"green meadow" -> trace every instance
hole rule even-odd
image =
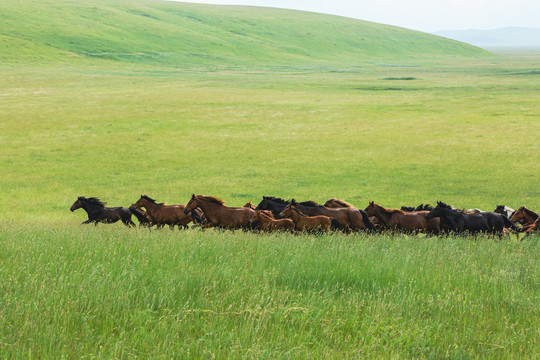
[[[120,224],[84,227],[84,210],[68,211],[77,196],[96,196],[114,206],[128,206],[145,193],[161,202],[186,204],[192,193],[222,197],[230,207],[259,202],[264,195],[322,202],[337,196],[363,209],[371,199],[389,208],[441,200],[459,207],[493,210],[499,204],[540,210],[539,170],[540,136],[540,53],[494,54],[450,40],[398,28],[320,14],[246,7],[222,7],[152,1],[41,1],[0,3],[0,190],[0,353],[3,358],[457,358],[535,358],[540,356],[540,270],[538,234],[519,242],[514,237],[497,240],[485,237],[431,237],[394,234],[331,234],[319,236],[188,230],[180,232],[125,228]]]

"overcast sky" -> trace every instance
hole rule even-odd
[[[439,30],[474,29],[494,29],[512,26],[523,26],[540,28],[540,0],[333,0],[329,1],[317,0],[192,0],[187,2],[222,4],[252,5],[304,10],[346,16],[379,23],[394,25],[427,32],[434,32]]]

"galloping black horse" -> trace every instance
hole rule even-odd
[[[108,208],[104,206],[107,204],[94,197],[88,198],[80,196],[70,208],[72,212],[82,207],[88,213],[88,219],[81,224],[86,224],[94,222],[97,227],[98,222],[105,223],[114,223],[120,220],[127,226],[135,226],[135,223],[131,219],[131,213],[129,209],[125,207],[120,207]]]
[[[518,232],[522,231],[512,223],[509,219],[502,215],[493,212],[467,213],[453,209],[453,207],[442,202],[438,202],[436,207],[429,212],[426,217],[428,219],[439,217],[441,220],[441,225],[453,232],[465,232],[476,233],[483,232],[495,234],[502,234],[504,228],[506,227]]]

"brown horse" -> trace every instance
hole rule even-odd
[[[335,198],[331,198],[325,202],[324,206],[330,208],[338,209],[343,208],[356,209],[353,205],[343,200]],[[377,226],[378,225],[378,221],[377,217],[373,216],[369,216],[369,219],[372,224]]]
[[[279,214],[283,217],[287,217],[291,218],[295,225],[295,229],[301,231],[301,232],[306,231],[310,232],[317,231],[329,231],[334,223],[336,227],[340,226],[336,220],[324,215],[308,216],[303,213],[293,204],[290,204]]]
[[[517,210],[516,210],[512,216],[510,218],[511,221],[521,223],[524,227],[533,225],[539,217],[539,214],[538,214],[524,206],[522,206]]]
[[[337,220],[341,224],[341,228],[345,230],[351,230],[356,231],[360,229],[377,231],[369,219],[365,211],[354,208],[329,208],[321,205],[313,201],[305,201],[301,203],[297,203],[293,198],[290,203],[307,216],[312,216],[323,215]]]
[[[440,218],[426,219],[426,215],[430,212],[426,211],[406,212],[402,210],[385,208],[371,201],[365,210],[368,215],[377,217],[380,224],[385,228],[416,232],[421,231],[438,234],[440,231]]]
[[[204,212],[206,218],[210,223],[203,225],[203,228],[208,228],[213,226],[231,229],[247,228],[250,224],[250,220],[255,214],[255,210],[247,207],[227,207],[223,200],[210,196],[196,195],[192,193],[192,197],[186,206],[184,213],[188,214],[189,212],[198,207]]]
[[[262,231],[271,231],[275,230],[288,231],[292,232],[295,228],[295,223],[290,218],[276,219],[274,218],[271,211],[264,210],[260,210],[249,220],[253,223],[257,222],[260,223]]]
[[[130,207],[140,208],[143,207],[146,209],[146,213],[150,218],[152,223],[156,225],[158,229],[161,228],[165,225],[169,225],[172,230],[176,224],[179,227],[187,228],[187,225],[193,220],[189,213],[184,213],[185,205],[167,205],[164,203],[158,203],[153,199],[145,195],[141,195],[140,199]]]

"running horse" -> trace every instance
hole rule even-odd
[[[332,208],[321,205],[313,201],[305,201],[301,203],[297,203],[293,198],[290,204],[294,205],[303,213],[308,216],[312,216],[323,215],[337,220],[341,224],[341,228],[346,231],[352,230],[353,231],[357,231],[361,229],[366,230],[376,231],[375,227],[364,210],[353,208]]]
[[[379,205],[371,201],[364,211],[370,216],[374,216],[378,218],[378,223],[384,227],[390,229],[397,229],[412,232],[424,231],[430,233],[438,234],[440,231],[440,219],[428,219],[427,217],[428,211],[422,211],[408,212],[398,209],[390,209]]]
[[[522,230],[515,226],[513,222],[503,215],[493,212],[467,213],[463,211],[456,210],[449,205],[442,202],[438,202],[436,207],[429,212],[426,217],[427,219],[440,218],[441,224],[446,226],[451,231],[458,232],[481,233],[488,233],[502,236],[504,228],[509,228],[517,232],[521,232]]]
[[[172,230],[176,225],[179,227],[188,228],[187,224],[188,224],[193,220],[189,213],[184,213],[185,205],[167,205],[164,203],[158,203],[153,199],[145,195],[141,195],[140,199],[135,203],[130,206],[138,209],[143,207],[146,209],[146,213],[149,217],[152,223],[159,229],[168,224]]]
[[[135,226],[135,223],[131,219],[131,213],[129,209],[125,207],[105,207],[106,203],[95,197],[87,198],[83,196],[79,196],[70,209],[72,212],[82,207],[88,213],[88,219],[81,224],[95,223],[96,227],[98,223],[114,223],[121,220],[125,226]]]
[[[302,232],[306,231],[311,232],[317,231],[321,232],[328,231],[332,228],[340,228],[341,224],[335,219],[324,215],[308,216],[298,209],[298,206],[291,202],[280,214],[283,217],[287,217],[291,219],[294,223],[295,229]]]
[[[288,231],[292,232],[295,228],[295,224],[292,219],[287,218],[279,219],[275,219],[270,211],[266,210],[258,210],[254,216],[250,220],[251,223],[260,223],[260,228],[264,231],[271,231],[275,230]]]
[[[512,216],[510,218],[511,221],[520,223],[525,227],[532,226],[539,217],[539,216],[540,215],[524,206],[522,206],[517,210],[516,210]]]
[[[241,228],[245,229],[249,227],[251,218],[255,215],[255,210],[248,207],[226,207],[224,201],[215,197],[191,194],[193,195],[185,208],[184,213],[187,214],[194,209],[198,207],[202,210],[208,222],[208,224],[203,225],[202,228],[215,227],[227,228],[232,230]]]
[[[331,198],[325,202],[324,206],[330,208],[338,209],[342,208],[357,209],[353,205],[343,200],[335,198]],[[369,220],[374,226],[379,226],[377,217],[373,216],[368,216]]]

